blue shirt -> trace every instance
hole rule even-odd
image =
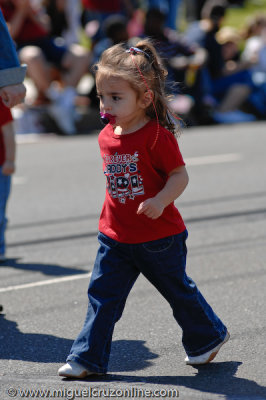
[[[1,10],[0,11],[0,87],[16,84],[22,83],[25,77],[26,71],[26,65],[21,66],[17,55],[15,46],[12,39],[9,34],[8,29]]]

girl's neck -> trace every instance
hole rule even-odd
[[[133,133],[145,126],[149,121],[150,120],[146,115],[145,117],[131,124],[127,125],[115,125],[114,128],[114,133],[118,135],[124,135]]]

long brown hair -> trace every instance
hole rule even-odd
[[[142,91],[149,90],[153,93],[153,98],[151,103],[146,110],[146,114],[150,119],[155,119],[163,126],[174,134],[177,133],[178,128],[172,113],[169,109],[167,96],[165,92],[165,83],[167,75],[167,71],[156,51],[153,45],[149,39],[145,39],[136,43],[135,48],[143,52],[135,52],[132,49],[127,51],[125,45],[121,43],[113,46],[104,51],[99,62],[94,66],[96,77],[96,82],[102,75],[107,76],[116,76],[126,80],[135,91],[140,94]],[[180,118],[176,117],[177,121]]]

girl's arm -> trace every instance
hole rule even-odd
[[[165,208],[182,194],[186,187],[189,179],[185,166],[181,166],[176,168],[170,172],[169,177],[164,187],[155,197],[147,199],[138,206],[137,214],[144,214],[148,217],[152,219],[156,219],[161,216]]]
[[[1,127],[2,130],[5,149],[5,161],[3,165],[2,166],[2,173],[5,175],[10,175],[14,173],[15,171],[15,153],[16,147],[15,138],[15,134],[12,121],[11,121]]]

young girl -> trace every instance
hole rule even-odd
[[[15,138],[13,126],[12,117],[10,109],[5,106],[0,99],[0,262],[5,261],[5,231],[7,219],[6,216],[6,207],[10,192],[11,180],[11,176],[15,170]]]
[[[181,216],[174,204],[174,200],[181,195],[188,183],[188,177],[183,159],[174,135],[175,126],[172,122],[167,106],[167,100],[163,89],[166,73],[151,43],[144,39],[134,48],[126,49],[120,44],[106,50],[96,68],[96,83],[102,116],[110,122],[99,134],[99,143],[107,185],[106,196],[99,222],[99,232],[98,239],[100,244],[88,290],[89,304],[86,319],[82,330],[74,342],[66,363],[58,372],[60,376],[82,378],[88,375],[106,373],[111,347],[111,343],[114,326],[121,316],[129,293],[140,272],[153,284],[169,303],[173,310],[174,317],[182,329],[183,335],[182,341],[187,355],[185,362],[190,365],[207,363],[213,359],[222,345],[230,338],[226,328],[207,303],[192,280],[185,273],[187,232]]]

